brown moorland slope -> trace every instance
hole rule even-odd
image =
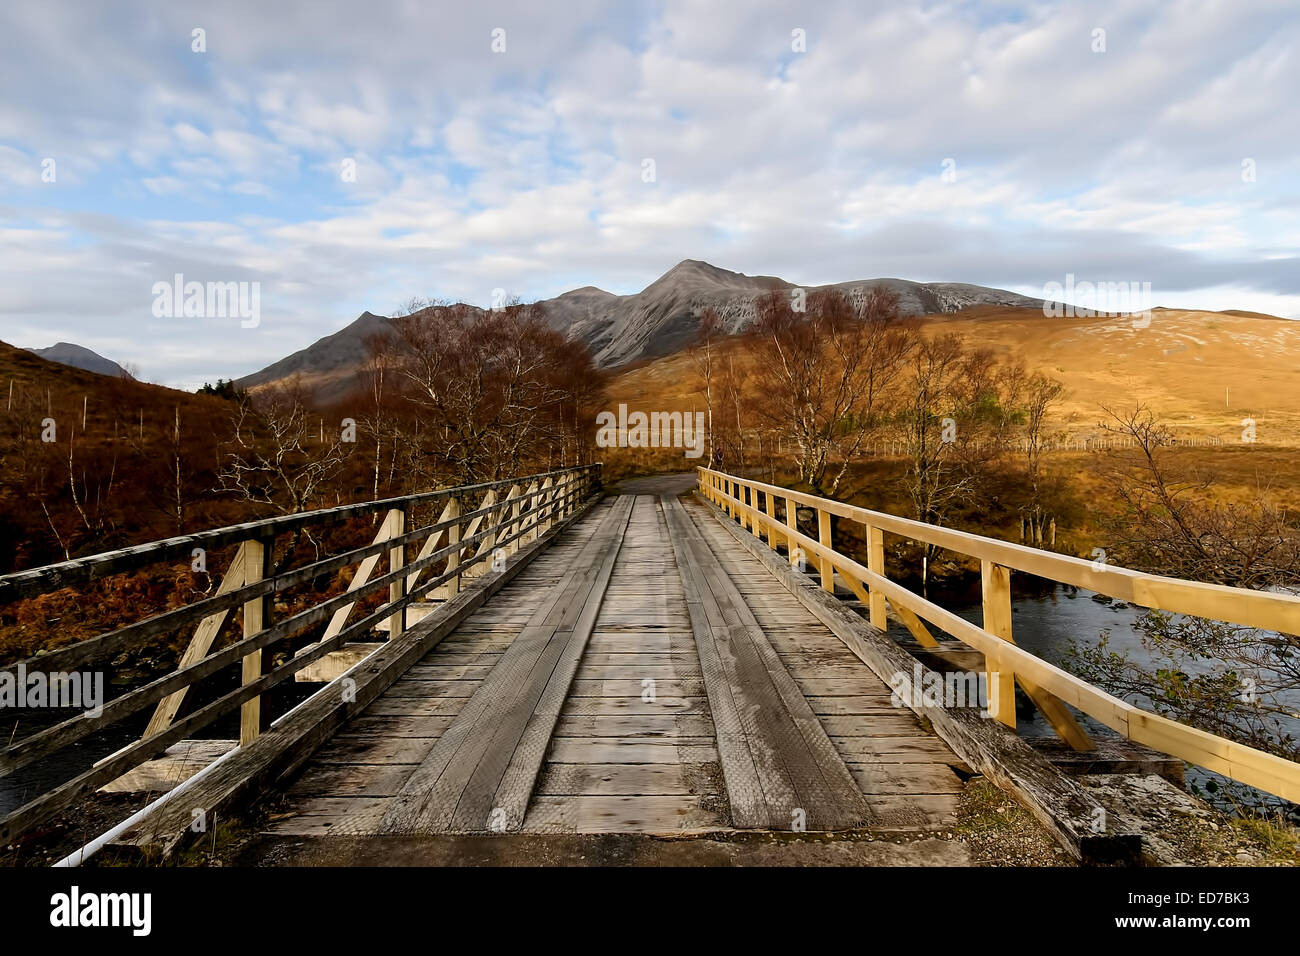
[[[63,557],[192,530],[238,518],[225,501],[211,497],[220,439],[229,431],[230,402],[123,378],[103,375],[43,359],[25,350],[0,342],[0,572],[59,560]],[[178,457],[183,515],[176,515]],[[53,419],[53,432],[47,430],[46,419]]]
[[[1067,391],[1054,416],[1076,435],[1092,433],[1106,416],[1103,407],[1123,409],[1142,401],[1182,435],[1239,441],[1244,417],[1254,419],[1259,444],[1300,445],[1300,396],[1296,368],[1300,361],[1300,322],[1266,316],[1155,308],[1148,326],[1130,317],[1097,316],[1049,319],[1036,309],[981,306],[950,315],[930,315],[919,320],[927,334],[960,333],[973,345],[986,346],[1005,358],[1022,360],[1029,370],[1043,372],[1062,381]],[[683,352],[627,368],[611,378],[607,400],[612,408],[624,402],[632,409],[704,409],[704,399],[690,354]],[[749,360],[735,338],[723,344],[723,362],[730,356],[743,368]]]

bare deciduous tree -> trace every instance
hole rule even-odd
[[[1119,513],[1105,523],[1105,530],[1121,560],[1137,567],[1195,580],[1258,588],[1294,582],[1300,574],[1300,537],[1283,512],[1261,488],[1249,502],[1206,503],[1215,480],[1209,468],[1186,466],[1170,450],[1175,443],[1171,429],[1159,422],[1149,408],[1141,404],[1131,411],[1105,410],[1114,421],[1106,428],[1133,443],[1110,451],[1100,464],[1101,475],[1122,507]]]
[[[1300,587],[1300,533],[1263,487],[1247,502],[1213,502],[1214,474],[1205,467],[1191,467],[1172,450],[1173,434],[1146,406],[1126,411],[1107,411],[1114,421],[1108,428],[1134,444],[1109,451],[1100,469],[1122,509],[1104,523],[1111,557],[1127,567],[1207,582],[1264,589]],[[1130,653],[1110,651],[1105,632],[1100,642],[1075,642],[1070,653],[1071,670],[1111,692],[1144,701],[1166,716],[1294,760],[1300,759],[1300,748],[1294,735],[1295,699],[1300,690],[1300,637],[1150,610],[1136,621],[1141,640],[1153,661],[1137,661]],[[1237,798],[1251,804],[1259,798],[1236,787]]]
[[[908,461],[903,483],[917,520],[932,524],[944,524],[955,504],[975,502],[989,479],[994,462],[1004,453],[1012,419],[1007,393],[1015,388],[1014,378],[1008,379],[988,349],[969,349],[958,334],[950,333],[923,338],[910,354],[907,368],[900,380],[900,408],[896,419]],[[937,547],[925,544],[922,557],[922,581],[923,587]]]
[[[775,290],[759,300],[756,321],[746,339],[754,367],[757,411],[776,433],[789,439],[796,450],[800,479],[817,489],[834,496],[848,466],[884,419],[882,401],[916,341],[913,329],[899,320],[897,295],[878,285],[865,298],[856,301],[838,290],[819,290],[808,296],[806,312],[796,312],[789,294]],[[833,464],[839,464],[828,486],[822,487]]]
[[[252,396],[240,397],[233,418],[233,433],[224,462],[218,473],[221,490],[235,493],[244,500],[268,507],[284,514],[304,512],[315,504],[321,492],[341,470],[352,446],[341,440],[341,430],[320,428],[304,397],[300,382],[295,380],[287,384],[267,386]]]
[[[707,415],[707,440],[706,459],[712,464],[716,466],[713,412],[714,407],[713,394],[713,382],[715,375],[715,364],[719,343],[724,334],[721,320],[714,308],[706,308],[701,312],[700,323],[695,341],[691,349],[691,357],[702,384],[702,389],[705,399]]]
[[[394,320],[397,367],[410,386],[408,399],[414,404],[422,440],[417,443],[425,459],[423,470],[431,477],[451,477],[465,483],[519,473],[525,461],[556,461],[578,436],[578,407],[588,404],[601,382],[583,345],[569,341],[548,326],[541,306],[514,301],[488,312],[461,303],[440,310],[434,321],[415,314]],[[573,423],[566,436],[564,422]]]
[[[1040,372],[1035,372],[1026,379],[1023,402],[1024,414],[1024,439],[1025,459],[1029,488],[1029,498],[1026,510],[1030,539],[1041,548],[1046,527],[1051,517],[1044,508],[1044,482],[1042,464],[1042,456],[1048,438],[1047,427],[1048,417],[1065,390],[1062,383]]]

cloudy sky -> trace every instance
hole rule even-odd
[[[0,27],[0,340],[31,347],[67,339],[139,368],[144,379],[182,386],[249,373],[370,311],[385,313],[416,294],[488,304],[495,288],[533,300],[590,283],[620,294],[638,291],[684,257],[809,284],[882,276],[971,282],[1039,294],[1050,281],[1151,282],[1155,304],[1300,315],[1300,11],[1295,0],[1124,0],[1090,3],[489,2],[315,0],[208,4],[4,0]],[[238,318],[154,316],[154,285],[180,273],[187,282],[260,282],[260,322],[244,329]]]

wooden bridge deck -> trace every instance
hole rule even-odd
[[[961,763],[944,742],[925,731],[910,710],[891,706],[889,689],[786,589],[772,586],[771,572],[741,547],[701,502],[640,495],[605,499],[315,753],[288,791],[289,807],[269,829],[273,834],[309,836],[511,831],[680,833],[759,828],[922,830],[952,826],[961,782],[952,769]]]

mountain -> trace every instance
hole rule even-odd
[[[544,302],[554,326],[586,344],[601,367],[614,367],[675,352],[689,344],[698,329],[700,311],[710,306],[718,312],[729,332],[739,332],[753,320],[757,299],[773,289],[793,289],[793,284],[771,276],[750,276],[722,269],[699,260],[684,260],[639,293],[621,297],[589,287]]]
[[[236,384],[243,389],[298,377],[304,386],[313,391],[318,402],[327,403],[343,398],[355,385],[355,374],[366,357],[368,340],[373,336],[389,334],[391,320],[367,311],[346,327],[270,365],[258,372],[237,380]]]
[[[39,349],[31,348],[26,350],[47,360],[71,367],[119,378],[133,378],[123,367],[91,350],[73,343],[59,342],[53,346]]]
[[[795,284],[774,276],[751,276],[727,270],[699,260],[685,259],[637,294],[617,295],[589,285],[541,302],[552,327],[587,345],[600,367],[614,368],[679,352],[693,340],[704,308],[715,308],[729,333],[741,332],[754,321],[758,299],[770,291],[795,289]],[[355,374],[365,355],[367,337],[388,330],[390,319],[367,312],[349,326],[237,382],[240,387],[253,388],[297,375],[321,403],[339,401],[355,386]],[[880,284],[898,292],[901,312],[908,315],[955,313],[976,306],[1041,308],[1042,301],[1002,290],[955,283],[921,283],[892,278],[840,282],[829,286],[851,293]],[[428,310],[430,319],[435,321],[438,307]],[[828,287],[805,286],[809,292]]]

